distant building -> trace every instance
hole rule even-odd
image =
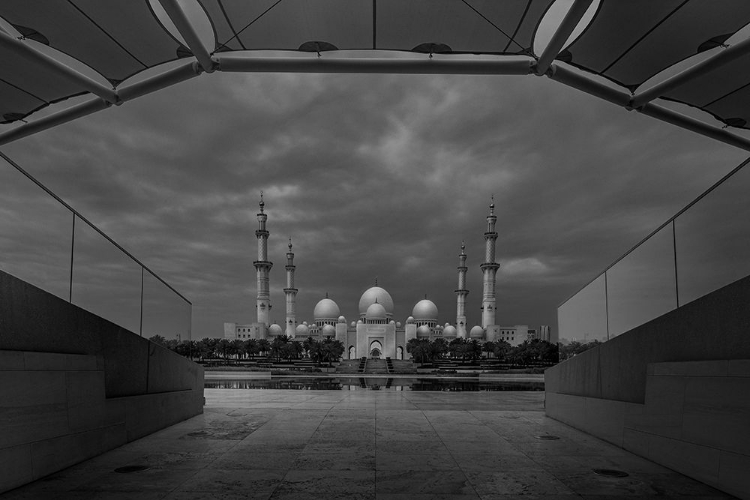
[[[294,256],[290,239],[286,270],[286,312],[284,325],[270,323],[271,304],[269,291],[271,263],[267,255],[268,231],[266,227],[267,215],[264,210],[265,205],[261,193],[260,211],[257,215],[259,226],[256,235],[258,242],[258,260],[254,261],[257,279],[256,322],[250,324],[224,323],[224,336],[228,339],[269,339],[281,335],[297,338],[334,338],[341,341],[346,347],[344,358],[352,359],[364,357],[390,357],[396,359],[409,359],[406,346],[410,339],[423,338],[432,340],[442,338],[449,342],[456,338],[465,338],[482,342],[503,340],[515,346],[538,336],[540,332],[525,325],[501,326],[496,323],[496,276],[499,265],[495,260],[495,251],[498,234],[495,230],[497,218],[494,213],[494,202],[490,204],[490,213],[487,217],[487,230],[484,234],[485,242],[485,259],[480,267],[483,273],[482,325],[467,329],[465,307],[469,292],[466,288],[466,260],[465,245],[462,241],[459,258],[456,318],[456,324],[439,325],[437,306],[426,297],[415,304],[411,314],[402,324],[393,318],[394,305],[391,295],[377,284],[364,291],[359,301],[359,318],[349,323],[340,313],[339,305],[327,296],[319,301],[313,311],[313,322],[297,324],[296,315],[296,297],[298,289],[294,287]]]

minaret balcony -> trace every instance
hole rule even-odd
[[[464,272],[468,271],[468,267],[466,266],[461,266],[456,269],[460,272]]]
[[[498,233],[496,232],[485,232],[484,234],[485,238],[496,238],[498,237]]]
[[[269,236],[270,232],[267,230],[260,230],[260,229],[255,231],[256,237],[265,236]]]
[[[296,266],[294,265],[286,265],[285,268],[288,271],[294,271],[296,268]]]
[[[469,290],[465,289],[458,289],[454,290],[455,293],[460,294],[468,295],[469,294]]]
[[[257,269],[263,268],[267,268],[270,269],[273,265],[273,263],[269,261],[254,261],[253,264]]]
[[[501,266],[498,263],[494,262],[485,262],[487,263],[483,263],[480,265],[480,269],[484,270],[485,269],[497,269]]]
[[[298,289],[296,288],[284,288],[283,291],[285,293],[294,293],[294,294],[298,293]]]

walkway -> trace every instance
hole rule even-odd
[[[409,499],[544,499],[670,497],[730,498],[713,489],[543,416],[543,392],[470,392],[316,391],[207,389],[204,414],[22,488],[2,495],[0,499],[193,499]],[[629,473],[629,477],[613,478],[595,475],[591,468],[617,469]],[[128,465],[149,465],[150,469],[129,474],[117,473],[112,469]],[[542,435],[558,436],[559,440],[539,440]]]

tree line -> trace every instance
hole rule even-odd
[[[175,339],[166,340],[162,335],[155,335],[148,339],[192,360],[205,361],[220,359],[225,361],[253,359],[258,356],[269,357],[279,362],[283,360],[289,361],[297,359],[308,358],[317,363],[331,363],[338,360],[343,354],[345,350],[344,344],[340,341],[330,338],[319,340],[309,337],[303,341],[294,340],[285,335],[274,337],[271,341],[264,339],[220,339],[207,337],[200,340],[189,340],[180,342]]]
[[[526,365],[534,362],[553,363],[558,362],[558,345],[549,342],[536,339],[529,341],[528,340],[517,346],[512,346],[506,341],[494,341],[480,342],[476,339],[457,338],[450,341],[440,338],[432,340],[424,339],[412,339],[407,342],[407,350],[417,362],[422,363],[431,362],[437,360],[449,359],[474,362],[483,357],[495,359],[511,364]]]

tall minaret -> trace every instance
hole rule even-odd
[[[497,218],[494,214],[494,195],[490,207],[490,213],[487,217],[487,230],[484,234],[486,245],[486,249],[485,260],[480,267],[483,273],[482,325],[482,328],[486,328],[490,325],[495,325],[496,300],[495,293],[496,272],[500,265],[495,262],[495,246],[498,235],[495,231],[495,226]]]
[[[287,256],[286,275],[286,288],[283,289],[286,296],[286,335],[289,337],[294,337],[296,332],[297,323],[296,318],[296,296],[298,289],[294,287],[294,275],[296,267],[293,262],[294,258],[294,254],[292,251],[292,243],[290,237],[288,246],[289,250],[286,255]]]
[[[270,323],[269,319],[271,306],[269,285],[270,286],[269,274],[273,264],[267,260],[267,246],[269,233],[266,229],[267,214],[264,213],[264,207],[263,194],[261,190],[261,198],[259,203],[260,211],[257,215],[259,226],[255,233],[258,241],[258,260],[253,263],[256,269],[257,275],[257,297],[256,301],[257,315],[257,323],[262,323],[269,327]]]
[[[466,298],[469,292],[466,288],[466,276],[467,268],[466,263],[465,244],[462,240],[461,249],[461,253],[459,256],[458,279],[458,288],[454,291],[457,295],[457,315],[456,320],[457,338],[464,338],[468,337],[467,333],[465,308],[466,302]]]

